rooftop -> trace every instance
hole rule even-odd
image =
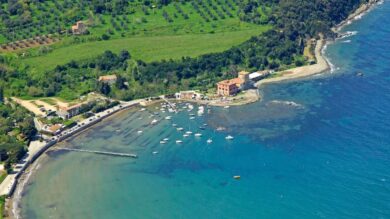
[[[238,84],[239,85],[245,82],[240,78],[235,78],[233,79],[232,79],[221,81],[216,84],[221,85],[226,85],[224,86],[236,85]]]
[[[117,78],[117,76],[115,75],[103,75],[105,76],[100,76],[98,80],[101,81],[107,81],[116,80]]]

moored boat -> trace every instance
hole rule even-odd
[[[229,135],[224,138],[227,140],[233,140],[235,138],[233,136]]]

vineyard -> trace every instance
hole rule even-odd
[[[168,3],[152,3],[148,1],[127,1],[119,0],[101,4],[84,0],[47,1],[33,0],[29,1],[21,0],[11,0],[0,5],[0,50],[14,50],[28,48],[32,45],[40,45],[49,44],[57,39],[71,37],[70,27],[77,21],[82,20],[86,22],[89,28],[85,37],[89,41],[104,40],[142,35],[169,35],[223,32],[252,29],[268,23],[271,8],[265,5],[261,5],[251,12],[252,19],[248,19],[247,14],[242,13],[239,0],[206,0],[184,1]]]

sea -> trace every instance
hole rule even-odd
[[[33,169],[33,173],[24,188],[19,206],[20,217],[29,219],[64,218],[80,219],[177,218],[189,219],[214,218],[252,219],[257,218],[327,218],[380,219],[390,218],[390,1],[386,1],[342,30],[351,34],[328,45],[325,51],[326,56],[332,64],[332,71],[304,79],[263,86],[259,90],[264,99],[253,104],[227,108],[204,107],[204,115],[198,115],[199,105],[193,104],[190,112],[188,103],[178,103],[179,113],[170,112],[160,104],[150,106],[143,110],[139,107],[124,111],[57,145],[56,148],[71,148],[136,154],[138,158],[121,157],[74,151],[54,150],[45,153]],[[153,119],[159,120],[156,125],[150,125]],[[182,136],[188,131],[193,132],[187,137]],[[170,138],[162,144],[163,138]],[[226,139],[230,134],[234,139]],[[199,132],[202,136],[194,137]]]

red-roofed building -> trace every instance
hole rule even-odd
[[[117,78],[117,76],[115,75],[106,75],[104,76],[100,76],[98,80],[100,82],[109,83],[107,84],[112,84],[116,82]]]
[[[231,96],[235,95],[241,90],[243,90],[247,88],[249,80],[249,76],[248,72],[242,71],[240,73],[239,71],[238,77],[233,79],[225,80],[217,83],[217,94],[223,96]]]

